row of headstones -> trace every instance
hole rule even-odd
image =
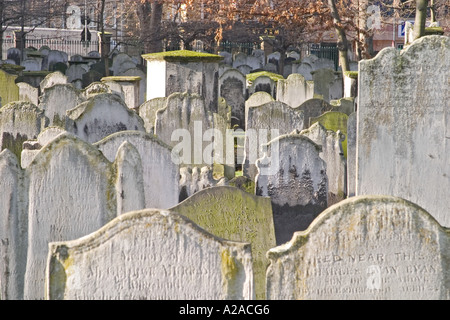
[[[232,124],[235,124],[244,130],[245,112],[245,101],[251,97],[254,93],[263,91],[271,95],[274,100],[280,101],[295,109],[307,100],[317,97],[321,97],[327,102],[340,99],[344,97],[344,90],[342,74],[335,72],[330,69],[320,69],[313,73],[312,80],[307,80],[300,74],[295,73],[288,76],[287,79],[279,79],[275,80],[268,75],[263,73],[258,76],[250,84],[246,76],[236,69],[231,68],[225,71],[219,78],[219,96],[223,97],[231,108]]]
[[[310,73],[320,69],[330,69],[335,70],[335,62],[326,58],[319,58],[315,55],[311,55],[301,58],[301,55],[295,51],[291,51],[286,54],[286,57],[282,57],[281,52],[275,52],[266,56],[264,51],[259,49],[254,49],[250,55],[242,52],[232,54],[225,51],[218,53],[224,57],[224,64],[237,70],[246,75],[252,72],[259,71],[266,71],[281,74],[279,65],[281,59],[284,59],[283,63],[284,67],[282,76],[286,78],[293,73],[298,73],[303,75],[307,81],[312,80]],[[357,70],[357,63],[352,62],[351,67],[352,70]]]
[[[353,197],[323,212],[306,232],[297,232],[288,243],[274,248],[269,201],[265,198],[251,196],[235,188],[218,187],[207,190],[168,210],[149,209],[125,213],[87,236],[69,241],[51,242],[48,247],[48,256],[45,268],[45,299],[214,299],[271,299],[275,300],[298,299],[450,299],[450,292],[448,269],[450,236],[428,213],[418,206],[403,199],[385,196]],[[239,219],[238,225],[233,219]]]
[[[268,178],[256,179],[256,196],[233,187],[218,187],[203,189],[181,203],[167,206],[168,210],[145,210],[123,215],[127,212],[147,208],[145,162],[154,169],[147,173],[152,185],[159,184],[149,195],[166,197],[173,192],[169,181],[178,179],[178,172],[169,168],[170,150],[148,135],[137,132],[124,132],[113,135],[94,145],[85,142],[70,134],[49,132],[39,140],[50,139],[27,168],[22,169],[14,155],[8,149],[0,153],[2,220],[1,236],[2,262],[2,299],[43,299],[45,291],[50,299],[109,299],[159,298],[164,299],[241,299],[264,298],[274,299],[319,298],[449,298],[447,266],[450,241],[448,234],[425,210],[404,200],[390,197],[356,197],[337,204],[324,212],[291,211],[285,221],[277,220],[273,198],[263,196]],[[315,163],[320,163],[317,146],[301,135],[279,137],[281,151],[294,142],[302,155],[309,152],[316,153]],[[308,219],[312,218],[305,233],[289,227],[301,217]],[[295,164],[290,163],[284,170],[297,167],[300,156]],[[290,235],[280,243],[279,234]],[[311,185],[323,184],[323,176],[321,181],[312,181]],[[411,277],[412,272],[423,276]]]
[[[87,56],[73,55],[69,58],[66,52],[56,50],[52,50],[44,45],[38,50],[27,48],[25,52],[26,56],[24,60],[21,59],[21,53],[20,49],[14,48],[9,49],[7,55],[8,59],[2,62],[24,66],[25,76],[26,72],[41,71],[58,71],[66,75],[68,83],[74,84],[77,88],[81,89],[85,88],[93,82],[100,81],[105,75],[105,64],[101,60],[100,52],[94,51],[89,52]],[[138,61],[125,53],[113,52],[112,57],[112,62],[109,71],[110,75],[128,77],[140,77],[140,86],[138,104],[142,104],[145,100],[146,80],[146,74],[138,65]],[[33,86],[35,83],[28,83]]]

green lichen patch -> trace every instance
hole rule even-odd
[[[142,78],[138,76],[111,76],[107,77],[104,77],[100,80],[103,82],[111,81],[120,82],[136,82],[141,80]]]
[[[219,62],[223,60],[223,56],[218,55],[198,52],[186,50],[178,50],[176,51],[171,51],[155,53],[141,55],[143,56],[141,57],[148,61],[158,61],[179,62]]]
[[[442,27],[426,27],[425,30],[425,35],[444,35],[444,31]]]
[[[345,76],[353,79],[357,79],[358,77],[358,71],[345,71],[344,74]]]
[[[284,78],[282,75],[266,71],[259,71],[261,72],[256,72],[246,75],[246,79],[249,84],[253,83],[257,78],[262,76],[266,76],[273,80],[273,81],[278,82],[279,80],[283,80]]]

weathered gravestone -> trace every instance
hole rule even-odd
[[[135,111],[130,110],[120,98],[114,94],[105,93],[93,96],[73,109],[67,111],[66,124],[66,130],[76,135],[87,142],[94,143],[115,132],[130,130],[135,130],[145,132],[144,122]]]
[[[277,81],[271,77],[263,73],[260,75],[256,76],[256,78],[255,78],[250,81],[248,79],[247,91],[248,89],[248,95],[250,96],[256,92],[263,91],[269,93],[275,100],[276,98],[277,86]],[[252,74],[250,76],[253,78]]]
[[[350,114],[347,123],[347,196],[350,197],[355,196],[356,180],[356,157],[357,125],[357,116],[356,112],[352,112],[354,113]]]
[[[310,122],[311,118],[315,118],[320,116],[326,112],[332,110],[333,106],[329,104],[329,103],[322,99],[321,99],[313,98],[315,99],[310,99],[306,101],[298,107],[298,109],[303,111],[304,113],[304,127],[305,129],[309,127],[311,123]]]
[[[154,131],[156,136],[161,140],[173,148],[174,154],[179,155],[178,160],[180,165],[212,165],[215,156],[214,151],[220,151],[215,149],[215,145],[212,138],[216,137],[223,142],[225,142],[225,133],[215,130],[214,116],[207,106],[203,97],[196,94],[182,93],[173,93],[167,99],[164,108],[157,110]],[[216,161],[216,163],[223,163],[223,156],[221,161]],[[210,136],[208,140],[206,135]]]
[[[298,74],[291,74],[285,79],[279,79],[277,86],[277,95],[276,93],[277,100],[285,103],[294,108],[299,106],[305,101],[313,98],[314,94],[314,82],[310,81],[306,81],[302,75]]]
[[[120,86],[120,91],[122,91],[124,95],[124,101],[127,106],[131,109],[135,109],[139,107],[140,91],[139,93],[140,87],[140,82],[141,78],[136,76],[113,76],[109,77],[105,77],[100,80],[112,88],[116,85]]]
[[[231,126],[238,125],[242,130],[245,126],[245,111],[246,89],[246,78],[242,73],[235,69],[228,69],[219,79],[219,96],[223,97],[226,100],[227,104],[231,106]]]
[[[268,256],[271,262],[267,272],[267,299],[356,300],[380,299],[385,300],[425,300],[450,299],[450,276],[448,272],[450,265],[450,234],[427,212],[415,204],[400,198],[385,196],[358,196],[343,201],[329,208],[320,215],[306,231],[295,233],[290,242],[270,250]]]
[[[246,111],[249,107],[259,106],[276,100],[268,93],[263,91],[253,93],[246,101],[245,104]]]
[[[51,243],[46,275],[47,299],[94,299],[108,300],[112,299],[131,300],[139,299],[164,300],[178,299],[199,300],[254,299],[252,262],[250,245],[246,243],[227,241],[210,234],[182,215],[161,210],[147,209],[121,215],[99,230],[86,237],[72,241]]]
[[[347,157],[347,126],[348,118],[347,114],[340,112],[332,111],[328,111],[317,117],[310,117],[310,126],[317,122],[324,126],[326,129],[331,130],[335,132],[339,132],[343,134],[344,138],[342,142],[342,151],[345,158]]]
[[[45,116],[44,111],[29,102],[21,101],[12,102],[0,108],[0,150],[9,149],[20,159],[23,142],[30,139],[35,139],[38,135],[48,124],[48,118]]]
[[[5,150],[0,153],[0,237],[0,296],[1,300],[18,300],[23,298],[24,278],[26,259],[27,220],[23,201],[24,191],[22,182],[23,172],[20,167],[17,157],[9,150]]]
[[[312,75],[314,83],[314,94],[323,96],[323,99],[328,102],[332,100],[336,100],[340,99],[344,97],[343,92],[343,80],[342,73],[333,71],[332,69],[319,69],[312,72]]]
[[[255,196],[234,187],[225,186],[208,188],[200,191],[169,210],[184,215],[205,230],[221,238],[236,241],[247,242],[251,244],[252,252],[255,287],[255,294],[257,299],[263,299],[265,296],[265,274],[268,261],[265,256],[267,251],[271,248],[275,246],[275,236],[271,206],[271,203],[269,198]]]
[[[257,173],[255,164],[257,159],[262,156],[261,145],[266,143],[280,135],[289,133],[296,129],[301,130],[303,129],[304,118],[303,111],[297,108],[293,108],[282,102],[278,101],[273,101],[263,105],[246,108],[245,146],[244,147],[243,174],[254,180]]]
[[[205,100],[205,104],[208,110],[212,112],[217,112],[218,108],[218,91],[219,69],[219,62],[224,58],[218,55],[202,53],[184,50],[147,54],[142,56],[147,62],[147,100],[159,97],[167,97],[171,94],[177,92],[186,92],[202,96]]]
[[[342,142],[345,138],[345,136],[339,132],[328,130],[319,123],[315,123],[309,128],[300,132],[300,134],[304,135],[311,139],[314,142],[322,147],[322,151],[319,156],[325,161],[328,180],[328,207],[346,198],[347,191],[346,180],[347,175],[346,168],[346,160],[343,153],[342,146]]]
[[[5,105],[11,102],[20,100],[19,99],[19,87],[16,85],[15,80],[17,79],[17,75],[10,74],[0,69],[0,95],[1,105]]]
[[[129,172],[127,168],[126,156],[118,156],[118,161],[111,163],[104,157],[98,149],[70,134],[64,133],[59,135],[48,144],[44,146],[25,170],[25,182],[28,192],[27,196],[28,210],[28,246],[25,278],[24,299],[44,299],[45,287],[45,268],[48,251],[48,242],[54,241],[72,240],[86,235],[98,229],[121,213],[118,206],[127,207],[123,202],[128,200],[131,193],[135,200],[139,191],[137,180],[124,185],[119,172]],[[137,167],[132,162],[132,169]],[[135,176],[129,174],[127,178]],[[131,189],[125,190],[128,185]]]
[[[450,38],[442,36],[427,36],[419,39],[402,51],[387,48],[383,50],[373,59],[360,62],[357,126],[357,164],[356,195],[375,194],[387,194],[404,198],[419,205],[435,217],[440,224],[446,227],[450,227],[450,199],[447,194],[450,189],[450,147],[449,143],[450,133],[448,122],[450,114]]]
[[[166,209],[178,203],[179,185],[179,166],[172,161],[171,148],[154,136],[141,131],[122,131],[111,135],[94,144],[110,162],[113,162],[120,146],[125,142],[132,144],[138,151],[141,160],[145,199],[145,208],[157,208]]]
[[[163,97],[159,98],[155,98],[148,100],[141,105],[140,105],[138,110],[139,116],[143,119],[145,128],[147,133],[153,134],[155,125],[156,117],[156,113],[159,109],[163,109],[166,103],[167,97]]]
[[[278,245],[290,240],[294,232],[306,229],[309,225],[320,212],[327,208],[328,184],[325,161],[320,158],[321,147],[305,136],[297,134],[287,134],[274,139],[267,144],[267,152],[256,164],[258,171],[256,178],[256,195],[270,197],[273,209],[276,240]]]
[[[40,85],[40,89],[42,93],[45,89],[46,89],[56,84],[67,84],[68,82],[68,78],[62,73],[58,71],[49,74],[45,76],[45,78],[41,81]]]
[[[45,114],[49,119],[49,125],[54,126],[59,126],[65,129],[66,116],[66,112],[74,108],[86,100],[85,99],[80,91],[70,84],[56,84],[52,86],[44,89],[39,99],[40,100],[38,107],[44,110]]]
[[[38,105],[39,101],[39,89],[35,87],[34,87],[29,84],[25,82],[18,82],[17,85],[19,89],[19,101],[27,101],[33,103],[34,105]]]
[[[188,167],[180,167],[179,196],[179,202],[184,200],[198,192],[204,189],[217,186],[222,186],[226,185],[226,179],[224,178],[215,179],[212,168],[208,166],[200,167],[196,166],[192,168],[193,167],[188,166]]]

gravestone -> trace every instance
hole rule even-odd
[[[346,167],[346,159],[345,159],[342,147],[342,142],[346,137],[338,131],[328,130],[319,122],[316,122],[309,128],[300,132],[300,134],[305,135],[318,145],[322,146],[322,151],[319,156],[324,160],[326,164],[328,183],[328,207],[346,198],[347,191],[346,180],[347,176]]]
[[[133,111],[128,108],[123,101],[117,95],[108,93],[94,95],[90,98],[73,109],[67,111],[66,124],[66,130],[76,135],[86,142],[93,143],[99,141],[105,137],[116,132],[130,130],[135,130],[145,132],[143,120]]]
[[[17,65],[20,65],[21,57],[22,55],[20,49],[16,48],[9,48],[7,51],[7,60],[8,60],[15,61],[13,62]]]
[[[179,165],[212,165],[210,159],[212,152],[209,147],[211,143],[203,139],[206,132],[207,131],[215,135],[217,132],[207,130],[214,129],[214,122],[213,115],[208,108],[203,97],[196,94],[182,93],[173,93],[167,99],[164,108],[157,110],[155,124],[155,134],[161,140],[170,146],[174,148],[173,152],[180,154]]]
[[[226,51],[222,51],[217,54],[223,57],[223,63],[226,64],[230,66],[232,66],[233,61],[231,60],[233,59],[232,54]]]
[[[357,127],[357,115],[354,111],[349,117],[347,123],[347,196],[350,197],[355,196],[356,172],[356,157]]]
[[[49,126],[60,126],[61,128],[65,128],[66,123],[66,112],[74,108],[85,101],[82,93],[70,84],[56,84],[45,89],[41,95],[38,107],[44,110],[45,114],[49,119]]]
[[[333,106],[329,104],[329,103],[322,99],[321,99],[313,98],[315,99],[310,99],[306,101],[297,108],[301,110],[304,112],[304,127],[305,129],[309,127],[310,126],[311,118],[315,118],[320,116],[326,112],[332,110]]]
[[[314,94],[322,96],[325,101],[329,102],[332,100],[336,100],[340,99],[344,97],[343,90],[343,80],[342,73],[336,72],[332,69],[318,69],[312,72],[312,76],[314,83]]]
[[[236,69],[240,66],[243,65],[247,65],[247,54],[246,54],[242,52],[238,52],[240,53],[236,53],[233,57],[233,62],[232,67]]]
[[[289,133],[296,129],[301,130],[303,129],[304,118],[303,111],[297,108],[292,108],[286,104],[279,101],[273,101],[263,105],[247,108],[246,115],[245,140],[243,170],[244,175],[254,180],[257,173],[256,162],[262,155],[261,145],[266,143],[280,135]]]
[[[207,188],[226,185],[226,178],[215,179],[212,168],[208,166],[200,167],[197,166],[193,167],[188,166],[180,168],[179,195],[179,202],[183,201],[198,192],[202,190]]]
[[[314,94],[314,82],[306,81],[302,75],[298,74],[291,74],[285,79],[280,79],[277,84],[277,95],[276,93],[277,100],[285,103],[294,108],[299,106],[305,101],[313,98]]]
[[[344,113],[348,115],[349,116],[356,111],[356,102],[354,98],[340,98],[342,99],[334,100],[330,101],[330,103],[333,107],[332,111],[335,111]]]
[[[52,300],[57,299],[86,299],[109,300],[113,299],[128,300],[140,299],[163,300],[179,299],[196,300],[254,299],[250,244],[224,240],[210,234],[180,214],[154,209],[146,209],[125,214],[112,221],[104,227],[86,237],[71,241],[51,243],[46,276],[47,282],[47,298]]]
[[[35,139],[38,135],[48,124],[48,120],[43,111],[30,102],[20,101],[7,104],[0,109],[0,150],[7,148],[15,154],[18,159],[21,157],[22,145],[24,141],[31,139]]]
[[[435,35],[420,38],[402,51],[385,48],[373,60],[360,61],[359,80],[359,91],[357,135],[357,176],[356,195],[375,194],[387,194],[404,198],[419,205],[436,218],[439,223],[446,227],[450,227],[450,200],[447,195],[450,185],[450,155],[449,144],[450,130],[448,124],[450,92],[449,78],[450,66],[450,41],[448,37]]]
[[[5,105],[11,102],[20,100],[19,99],[19,88],[16,84],[15,81],[17,78],[17,76],[6,72],[5,71],[0,69],[0,93],[1,105]]]
[[[268,76],[262,75],[258,77],[247,87],[248,93],[249,97],[250,96],[256,92],[263,91],[269,93],[275,100],[276,98],[277,85],[275,81]]]
[[[331,111],[327,111],[318,117],[314,117],[310,118],[310,125],[312,125],[317,122],[318,122],[322,125],[327,129],[336,132],[340,131],[341,134],[343,134],[345,139],[342,142],[342,151],[345,158],[347,157],[347,126],[348,118],[347,114],[341,112]]]
[[[277,137],[266,145],[267,151],[263,157],[259,159],[256,164],[258,171],[256,178],[256,195],[271,197],[277,246],[290,240],[294,232],[306,229],[310,224],[327,206],[328,184],[325,161],[320,158],[321,147],[305,136],[298,134],[288,134]]]
[[[136,64],[128,54],[124,53],[120,53],[114,57],[113,60],[111,70],[113,71],[113,75],[116,76],[120,75],[127,70],[132,68],[136,68]]]
[[[120,87],[118,90],[122,91],[124,96],[123,100],[127,106],[131,109],[137,109],[139,106],[140,94],[139,89],[140,91],[140,82],[141,78],[136,76],[113,76],[109,77],[105,77],[100,80],[109,86],[113,89],[115,85],[119,85]]]
[[[41,81],[40,85],[40,89],[42,93],[45,89],[46,89],[56,84],[66,84],[68,83],[68,79],[65,75],[58,71],[49,74],[45,76],[45,78]]]
[[[259,91],[261,92],[256,92],[249,96],[250,97],[246,100],[245,105],[246,110],[250,107],[260,106],[267,103],[271,102],[276,100],[268,93],[263,91]]]
[[[23,147],[20,161],[21,167],[25,169],[33,160],[42,148],[44,146],[49,143],[60,134],[67,133],[63,128],[55,126],[49,126],[42,130],[39,134],[35,140],[28,140],[23,143]]]
[[[111,135],[94,144],[110,162],[113,162],[120,146],[125,142],[132,144],[138,151],[141,160],[145,199],[145,208],[158,208],[165,209],[178,204],[179,182],[179,166],[172,161],[171,149],[156,137],[147,133],[138,131],[122,131]]]
[[[418,206],[403,199],[389,196],[358,196],[345,200],[323,212],[305,232],[296,232],[289,243],[269,250],[268,255],[271,262],[267,272],[267,299],[280,300],[300,299],[309,300],[372,300],[448,300],[450,296],[449,265],[450,261],[449,252],[450,239],[448,231],[438,224],[430,214]]]
[[[244,75],[235,69],[228,69],[219,79],[219,96],[224,98],[227,104],[231,106],[231,126],[238,125],[241,129],[245,128],[245,111],[246,89],[246,79]]]
[[[224,58],[218,55],[202,53],[184,50],[173,51],[142,55],[147,62],[147,100],[159,97],[167,97],[171,94],[177,92],[186,92],[202,96],[205,100],[205,104],[209,111],[213,112],[217,112],[218,108],[218,97],[219,64]]]
[[[117,213],[117,197],[114,184],[115,176],[112,164],[94,147],[70,134],[60,134],[48,144],[44,146],[25,170],[26,182],[28,189],[28,218],[29,222],[28,237],[28,247],[25,280],[24,299],[44,299],[45,287],[45,268],[48,252],[48,242],[53,241],[69,240],[84,236],[96,230],[115,217]]]
[[[2,300],[19,300],[23,298],[24,278],[26,259],[26,252],[27,222],[24,205],[22,199],[24,192],[22,183],[23,173],[17,158],[12,152],[6,149],[0,152],[0,223],[0,258],[0,296]]]
[[[137,103],[139,107],[141,105],[146,101],[146,90],[147,86],[146,81],[146,73],[139,68],[130,68],[132,69],[127,69],[127,70],[120,73],[119,76],[132,77],[140,77],[139,86],[139,98]]]
[[[30,59],[30,58],[21,62],[21,65],[25,68],[24,71],[41,71],[41,63],[38,61],[34,59]]]
[[[87,65],[83,64],[71,64],[66,71],[65,74],[68,78],[68,83],[72,83],[76,80],[81,80],[83,79],[83,75],[89,71],[89,67]]]
[[[17,100],[23,101],[27,101],[33,103],[34,105],[38,105],[39,101],[39,89],[35,87],[34,87],[29,84],[25,82],[18,82],[17,85],[19,89],[19,99]]]
[[[252,250],[253,264],[255,287],[255,294],[257,299],[264,299],[265,295],[265,273],[268,262],[265,256],[267,251],[271,248],[275,246],[275,237],[270,199],[268,198],[254,196],[235,187],[222,186],[203,189],[169,210],[184,215],[202,228],[218,237],[234,241],[247,242],[251,244]]]
[[[145,128],[147,133],[153,134],[155,125],[156,117],[156,113],[159,109],[163,109],[165,106],[167,100],[166,96],[161,98],[156,98],[148,100],[139,107],[139,116],[143,119]]]

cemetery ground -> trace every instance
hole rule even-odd
[[[93,51],[87,56],[71,56],[45,48],[29,52],[27,61],[20,66],[11,59],[0,65],[0,296],[1,300],[180,300],[172,313],[210,317],[222,315],[273,315],[270,300],[450,300],[450,124],[450,38],[436,35],[420,38],[403,49],[385,48],[374,59],[360,61],[351,74],[335,70],[332,62],[312,56],[284,61],[284,75],[277,74],[279,55],[266,56],[258,49],[252,55],[179,51],[143,55],[145,68],[133,57],[116,51],[110,67],[112,76],[104,77],[99,54]],[[240,305],[227,300],[248,300]]]

